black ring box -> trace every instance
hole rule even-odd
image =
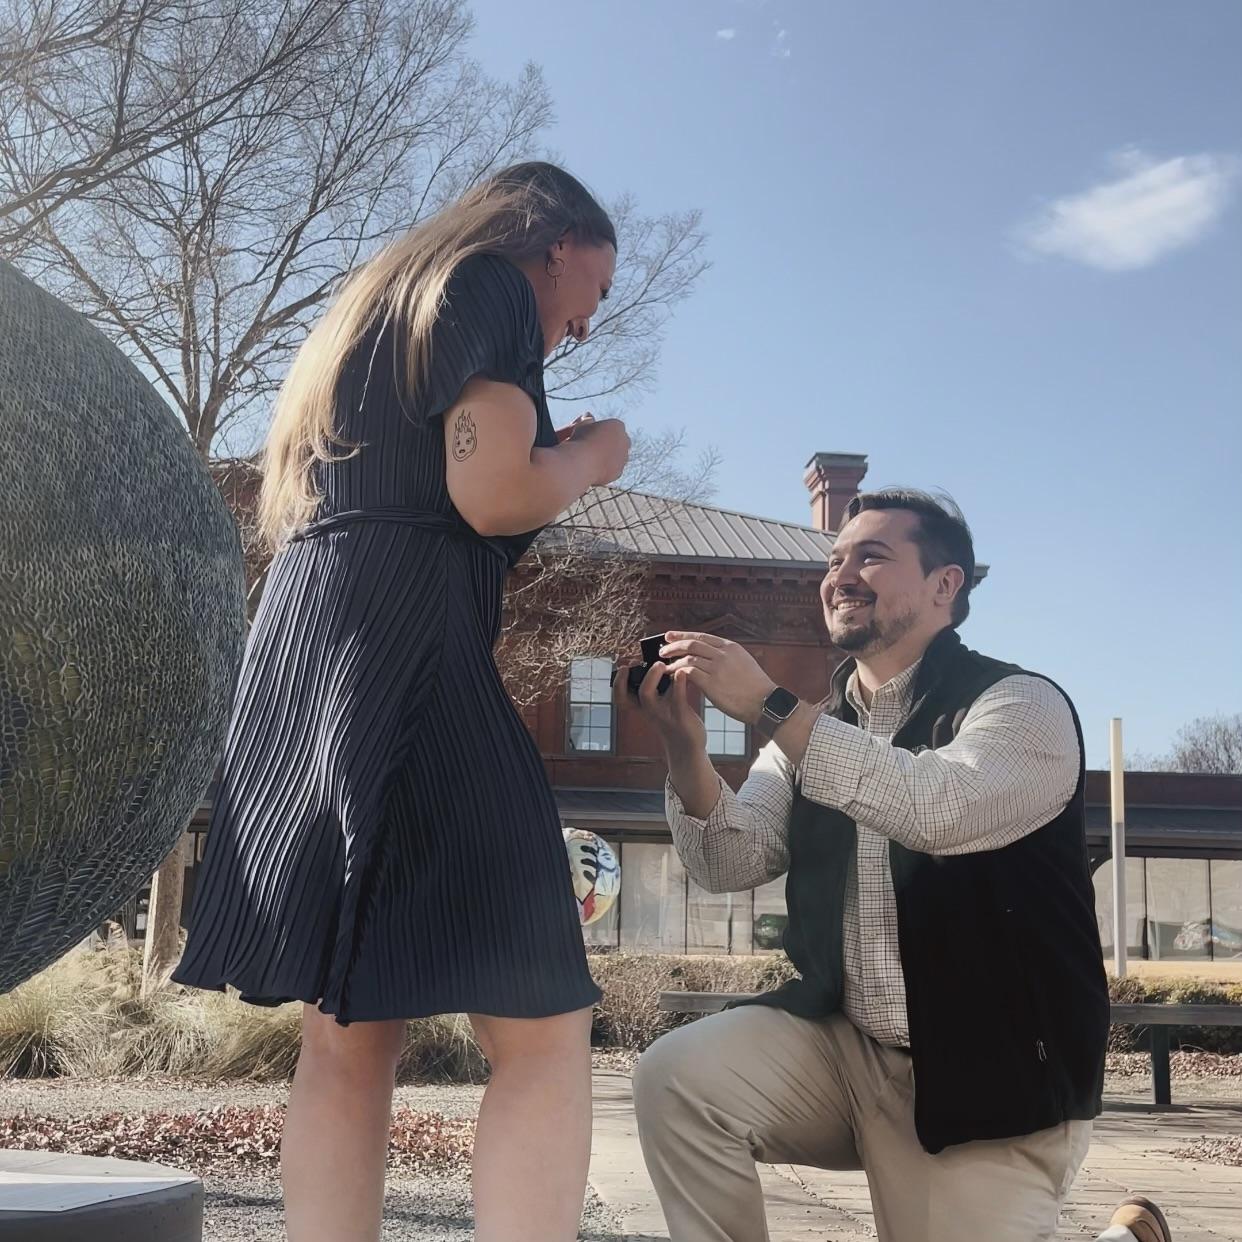
[[[643,681],[655,663],[668,663],[659,656],[660,648],[665,644],[665,635],[661,633],[642,638],[640,645],[643,664],[639,666],[632,666],[626,669],[626,689],[631,694],[637,696]],[[661,680],[658,687],[658,694],[664,695],[672,684],[672,678],[666,675]],[[614,686],[620,669],[613,669],[610,680]]]

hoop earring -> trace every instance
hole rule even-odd
[[[547,259],[545,269],[548,275],[553,281],[554,289],[559,287],[559,279],[564,270],[564,259],[558,256]],[[559,264],[559,268],[555,273],[551,268],[554,263]]]

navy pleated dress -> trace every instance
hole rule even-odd
[[[248,640],[185,951],[173,980],[213,990],[230,984],[252,1003],[307,1000],[343,1022],[466,1012],[515,1017],[549,1016],[591,1006],[600,996],[588,970],[557,809],[538,751],[502,683],[494,658],[506,573],[537,535],[484,540],[457,514],[446,489],[443,415],[473,375],[519,385],[539,412],[535,445],[556,444],[543,387],[543,344],[532,287],[520,270],[495,255],[476,255],[457,266],[431,338],[431,375],[422,392],[404,392],[402,344],[391,328],[371,333],[344,368],[336,404],[340,430],[362,449],[349,460],[320,466],[321,507],[273,561]]]

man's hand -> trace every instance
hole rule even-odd
[[[776,685],[745,648],[735,642],[704,633],[669,631],[660,655],[669,661],[667,671],[678,680],[685,679],[693,683],[715,707],[733,718],[752,725],[760,719],[764,703]]]
[[[688,699],[686,673],[670,674],[667,665],[655,663],[648,671],[640,687],[639,703],[654,725],[669,756],[688,756],[695,753],[705,753],[707,744],[706,730],[703,720]],[[671,675],[672,683],[663,696],[658,693],[659,683],[665,675]]]
[[[640,687],[639,696],[640,707],[656,727],[665,751],[671,784],[688,815],[707,820],[720,798],[721,782],[707,755],[707,735],[703,720],[688,698],[688,678],[685,670],[670,674],[667,665],[657,662],[648,671]],[[659,681],[668,674],[673,680],[663,696],[658,693]]]

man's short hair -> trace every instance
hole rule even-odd
[[[946,493],[938,496],[920,490],[907,488],[887,488],[862,493],[853,498],[845,508],[841,528],[863,511],[896,509],[914,513],[919,519],[913,537],[919,549],[921,567],[926,575],[945,565],[957,565],[963,570],[964,582],[955,599],[951,619],[955,628],[967,619],[970,608],[969,596],[975,580],[975,556],[971,531],[959,507]]]

